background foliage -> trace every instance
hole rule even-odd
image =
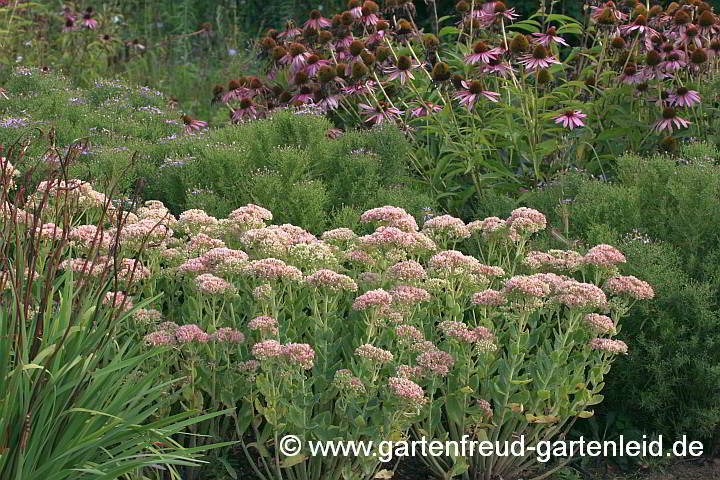
[[[720,367],[719,303],[720,281],[718,262],[720,255],[720,239],[717,228],[720,223],[720,171],[717,166],[720,154],[713,144],[696,143],[683,146],[676,156],[641,157],[629,154],[618,159],[617,180],[612,182],[591,178],[581,172],[569,173],[551,186],[528,193],[519,201],[547,212],[551,228],[542,243],[562,248],[574,244],[590,245],[602,242],[616,245],[627,255],[628,261],[623,272],[646,279],[655,288],[656,298],[642,305],[635,306],[619,337],[632,344],[629,355],[620,359],[608,377],[604,410],[629,415],[634,426],[648,432],[662,433],[673,438],[683,434],[716,442],[720,423]],[[483,214],[503,215],[516,204],[508,197],[490,197],[476,209]]]

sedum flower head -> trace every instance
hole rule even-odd
[[[607,303],[607,299],[605,294],[600,288],[593,284],[585,283],[571,279],[561,283],[558,287],[555,293],[555,298],[558,302],[563,304],[570,308],[593,309],[606,307]]]
[[[258,331],[262,334],[273,336],[278,335],[277,320],[272,317],[268,316],[259,316],[249,321],[248,328],[252,331]]]
[[[427,274],[423,266],[419,263],[413,260],[408,260],[406,261],[398,262],[387,269],[386,274],[391,279],[404,282],[418,282],[426,278]]]
[[[296,267],[288,265],[281,260],[273,258],[268,258],[257,260],[250,262],[246,271],[250,275],[257,279],[265,281],[298,280],[302,278],[302,272]]]
[[[415,327],[409,325],[404,324],[395,326],[395,333],[398,340],[400,344],[404,344],[408,345],[419,342],[424,341],[424,336],[422,332]]]
[[[174,332],[176,343],[182,344],[191,342],[206,343],[210,340],[210,336],[198,326],[194,324],[179,326]]]
[[[547,222],[545,217],[540,211],[525,207],[521,207],[512,211],[510,216],[506,221],[507,224],[511,231],[520,234],[530,234],[535,233],[546,228]]]
[[[388,351],[374,346],[369,344],[367,344],[357,347],[354,353],[359,356],[370,361],[382,364],[383,363],[388,363],[393,361],[394,357],[392,353]]]
[[[417,364],[434,375],[441,376],[447,376],[455,361],[453,357],[448,353],[438,349],[433,349],[420,354],[416,357]]]
[[[550,286],[544,281],[536,276],[516,275],[505,281],[505,292],[509,294],[519,294],[539,298],[546,297],[550,292]]]
[[[393,300],[392,295],[383,289],[376,289],[367,292],[356,298],[352,305],[352,309],[360,311],[375,307],[389,307]]]
[[[117,291],[118,292],[107,292],[104,297],[103,304],[111,306],[113,308],[122,308],[123,312],[129,311],[133,306],[132,302],[128,296],[127,297],[125,293]]]
[[[349,276],[327,269],[321,269],[304,278],[304,283],[320,290],[324,290],[332,292],[337,292],[348,291],[355,292],[358,288],[356,283]]]
[[[235,292],[235,289],[231,283],[221,278],[209,273],[204,273],[195,278],[194,284],[196,289],[201,292],[211,295],[217,295],[230,294]]]
[[[594,333],[599,334],[604,334],[611,333],[615,331],[615,325],[613,321],[610,317],[603,315],[595,313],[590,313],[584,316],[584,322]]]
[[[282,355],[286,357],[289,363],[296,365],[305,370],[310,369],[313,367],[315,352],[308,344],[290,343],[282,346]]]
[[[396,377],[389,377],[388,385],[392,394],[408,402],[414,406],[420,406],[426,403],[427,399],[425,398],[423,389],[416,383],[406,378]]]
[[[487,289],[480,292],[474,293],[471,298],[471,302],[473,305],[500,306],[508,303],[508,301],[505,295],[500,291],[491,289]]]
[[[597,350],[603,351],[612,354],[626,354],[628,350],[628,347],[626,343],[620,340],[611,339],[605,338],[593,338],[589,343],[590,348]]]
[[[278,357],[282,355],[282,345],[276,340],[267,340],[256,343],[252,348],[250,353],[259,360],[266,360]]]
[[[648,283],[633,276],[616,276],[608,279],[604,286],[604,290],[609,293],[619,295],[627,295],[634,299],[641,300],[650,299],[654,297],[654,290]]]
[[[244,343],[245,337],[243,333],[237,330],[227,327],[222,327],[209,336],[209,340],[215,342],[236,343],[234,344]]]
[[[140,324],[147,325],[152,325],[157,324],[161,322],[163,317],[161,312],[155,309],[146,309],[142,308],[134,311],[132,315],[133,320],[134,320]]]
[[[422,232],[426,234],[432,239],[439,240],[457,241],[471,237],[471,232],[461,219],[447,215],[441,215],[430,219],[423,224]]]
[[[547,252],[533,251],[529,252],[523,262],[534,270],[548,269],[558,271],[562,271],[573,272],[579,269],[585,261],[584,257],[577,252],[570,250],[564,250],[552,249]]]
[[[390,206],[374,208],[363,213],[360,218],[360,222],[376,222],[384,226],[390,226],[406,232],[418,231],[418,225],[414,218],[403,209],[398,207]]]
[[[335,242],[337,243],[350,242],[356,239],[357,235],[351,229],[347,228],[337,228],[325,232],[321,235],[321,239],[331,243]]]
[[[590,249],[584,256],[584,262],[592,265],[604,267],[609,267],[626,262],[625,256],[613,246],[605,244],[600,244]]]
[[[421,302],[429,301],[431,297],[428,291],[422,288],[411,286],[399,285],[392,288],[389,293],[392,296],[393,304],[397,304],[406,307],[415,305]]]

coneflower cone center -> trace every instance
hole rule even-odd
[[[540,60],[547,58],[548,54],[547,50],[544,46],[540,45],[537,45],[533,50],[533,58]]]
[[[399,70],[406,71],[411,69],[412,63],[409,57],[403,55],[399,57],[398,58],[397,66]]]
[[[479,54],[484,53],[489,51],[490,49],[487,44],[481,41],[478,41],[473,47],[473,49],[474,53]]]
[[[477,81],[471,81],[468,88],[469,92],[475,95],[480,94],[483,90],[483,86],[481,82]]]

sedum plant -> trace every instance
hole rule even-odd
[[[85,288],[101,288],[97,312],[104,303],[129,326],[119,337],[129,342],[143,340],[153,357],[142,363],[142,372],[167,389],[164,403],[153,410],[158,421],[198,410],[217,414],[201,423],[189,424],[181,445],[192,452],[218,442],[237,441],[260,479],[327,478],[367,479],[392,475],[382,464],[381,442],[409,439],[504,441],[523,435],[528,446],[563,435],[576,419],[591,416],[593,406],[602,401],[603,379],[616,355],[626,353],[628,345],[613,338],[633,301],[653,297],[653,289],[640,279],[619,274],[625,256],[615,248],[601,243],[584,253],[560,250],[530,251],[531,236],[547,228],[545,215],[531,208],[515,208],[507,218],[490,217],[468,223],[449,215],[427,216],[422,224],[400,207],[387,206],[368,209],[356,221],[372,233],[359,234],[344,226],[316,235],[291,224],[272,225],[273,212],[250,203],[219,219],[198,208],[185,211],[175,218],[160,201],[136,202],[132,211],[81,181],[42,183],[26,204],[26,210],[41,204],[81,212],[77,222],[52,223],[42,211],[32,214],[46,240],[61,227],[67,246],[65,261],[52,263]],[[534,457],[475,456],[425,457],[435,475],[471,479],[515,476],[535,469]],[[308,441],[372,441],[376,450],[350,456],[311,456]],[[280,442],[287,434],[297,436],[304,448],[288,458],[281,452]]]
[[[177,236],[166,245],[146,251],[158,267],[148,278],[162,278],[177,300],[159,308],[138,330],[151,347],[167,349],[175,369],[183,371],[190,381],[176,394],[183,407],[238,408],[231,418],[203,427],[210,437],[237,438],[260,478],[370,478],[392,474],[381,469],[380,454],[330,458],[310,456],[308,441],[350,440],[379,442],[406,439],[490,440],[503,442],[524,435],[528,446],[562,435],[577,419],[592,416],[592,407],[602,401],[603,379],[616,355],[627,353],[627,344],[613,338],[633,301],[653,297],[652,287],[635,277],[619,275],[624,255],[609,245],[597,245],[584,254],[572,251],[528,251],[530,236],[546,227],[545,216],[533,209],[518,208],[506,219],[490,217],[467,224],[448,215],[427,219],[420,229],[415,219],[400,208],[388,206],[367,210],[358,221],[377,227],[371,234],[358,235],[346,227],[330,230],[317,237],[294,225],[268,225],[273,213],[252,203],[235,210],[225,219],[214,218],[199,210],[185,211],[176,220],[156,201],[138,210],[138,214],[167,218]],[[425,459],[436,475],[474,478],[515,475],[533,468],[534,458],[474,457],[429,457]],[[284,458],[278,444],[285,435],[296,435],[306,447],[295,456]]]

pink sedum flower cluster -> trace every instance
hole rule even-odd
[[[628,348],[627,344],[620,340],[605,338],[593,338],[589,343],[590,348],[597,350],[603,351],[612,354],[627,354]]]
[[[604,290],[611,294],[620,295],[626,295],[637,300],[644,300],[651,299],[655,296],[653,288],[648,283],[633,276],[616,276],[608,279],[604,286]]]
[[[383,206],[385,207],[374,208],[363,213],[360,218],[360,222],[374,222],[384,226],[393,227],[406,232],[413,232],[418,230],[418,226],[416,220],[402,208],[391,206]]]
[[[471,232],[461,219],[447,215],[441,215],[430,219],[423,224],[422,232],[426,234],[431,238],[437,240],[459,241],[471,237]]]
[[[367,292],[356,298],[352,305],[352,309],[361,311],[373,308],[384,307],[388,307],[392,304],[393,298],[391,294],[382,289],[376,289]]]
[[[304,283],[320,290],[325,290],[331,292],[340,292],[344,291],[353,292],[357,291],[358,287],[354,280],[348,276],[328,269],[320,269],[309,275],[304,278]]]
[[[424,395],[423,389],[416,383],[406,378],[396,377],[389,377],[388,385],[392,394],[399,398],[408,402],[414,406],[422,406],[427,402],[427,398]]]
[[[601,267],[611,267],[621,263],[625,263],[627,258],[618,250],[616,248],[606,244],[600,244],[590,249],[585,255],[583,259],[585,263]]]
[[[388,351],[374,346],[369,344],[365,344],[358,347],[354,350],[355,355],[359,356],[367,360],[381,364],[386,363],[392,362],[394,358],[393,354]]]

